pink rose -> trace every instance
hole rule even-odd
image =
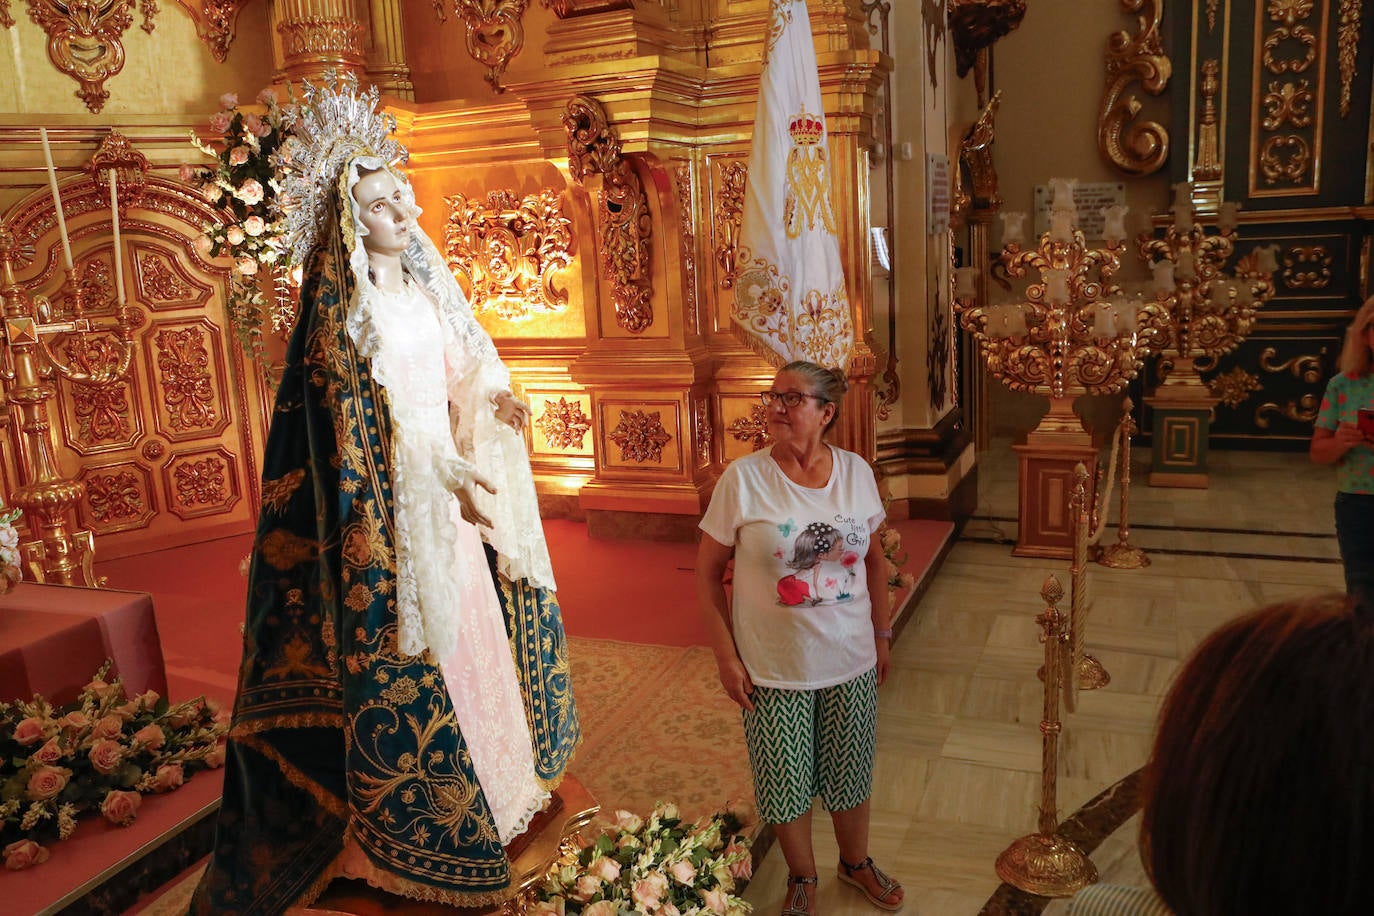
[[[668,882],[666,877],[659,873],[654,873],[636,881],[632,889],[632,897],[638,907],[644,910],[653,910],[658,908],[668,887]]]
[[[48,860],[50,854],[48,850],[32,840],[21,840],[12,843],[4,848],[3,853],[6,868],[10,870],[20,870],[40,864]]]
[[[272,131],[272,127],[255,114],[247,114],[244,119],[244,126],[247,131],[259,139],[267,137]]]
[[[226,111],[235,108],[238,104],[238,97],[236,93],[229,92],[220,96],[219,101],[222,108]]]
[[[146,691],[137,698],[147,708],[153,708],[161,698],[157,692],[150,689]]]
[[[83,690],[90,693],[99,699],[105,699],[117,688],[113,685],[99,678],[95,678],[86,684]]]
[[[672,877],[682,884],[690,887],[695,879],[696,875],[696,869],[690,861],[685,859],[674,862],[670,865],[668,870]]]
[[[583,874],[576,881],[574,892],[574,896],[579,900],[584,901],[588,900],[599,891],[602,883],[596,876],[589,874]]]
[[[58,720],[58,725],[63,728],[78,729],[84,729],[90,725],[90,720],[85,714],[79,711],[72,711]]]
[[[244,257],[238,259],[235,264],[235,268],[242,276],[250,276],[255,275],[258,271],[258,263],[253,257]]]
[[[232,122],[232,116],[226,112],[218,112],[210,117],[209,125],[212,130],[218,133],[224,133],[229,127]]]
[[[196,177],[196,169],[188,164],[183,164],[179,167],[178,174],[179,179],[184,183],[191,183]]]
[[[116,711],[102,717],[96,724],[92,732],[94,738],[115,738],[120,736],[123,731],[125,719]]]
[[[246,237],[243,229],[237,225],[233,225],[226,230],[225,237],[229,244],[236,246],[241,245],[244,241]]]
[[[153,786],[154,791],[165,792],[173,790],[181,786],[184,781],[184,774],[181,764],[165,764],[158,767],[154,775]]]
[[[219,202],[223,196],[223,190],[218,184],[212,181],[206,185],[202,190],[202,195],[208,203],[215,204]]]
[[[725,856],[740,855],[740,859],[729,866],[729,872],[733,878],[744,880],[751,878],[752,874],[752,857],[748,848],[733,839],[725,849]]]
[[[585,907],[582,911],[582,916],[617,916],[618,912],[616,904],[612,901],[606,900],[602,900]]]
[[[207,259],[213,256],[213,242],[207,235],[202,234],[193,241],[193,246],[200,256]]]
[[[28,717],[17,723],[14,730],[13,737],[16,742],[25,746],[35,744],[44,739],[46,735],[43,721],[33,717]]]
[[[30,798],[41,801],[55,797],[67,786],[72,772],[68,769],[45,765],[36,769],[31,775],[27,785],[28,794]]]
[[[616,826],[629,833],[636,833],[644,826],[642,818],[626,810],[617,810],[615,813],[615,822]]]
[[[710,888],[702,892],[703,901],[708,909],[720,916],[725,916],[728,908],[728,894],[723,890],[719,888]]]
[[[222,767],[226,759],[226,745],[223,743],[217,743],[207,754],[204,759],[206,766],[212,769]]]
[[[265,107],[270,107],[277,103],[278,99],[277,95],[273,89],[269,87],[260,91],[256,98],[257,103]]]
[[[138,742],[148,749],[157,750],[165,745],[165,734],[162,728],[155,724],[150,724],[135,732],[133,737],[134,741]]]
[[[613,882],[618,879],[621,870],[620,866],[615,860],[605,856],[599,856],[588,865],[588,873],[607,883]]]
[[[126,723],[132,719],[140,710],[140,702],[136,699],[127,701],[120,705],[111,709],[109,715],[120,719],[122,723]]]
[[[264,189],[260,182],[255,179],[246,179],[235,193],[236,197],[246,204],[250,206],[256,205],[262,201],[264,197]]]
[[[130,791],[113,790],[107,793],[100,807],[101,814],[110,822],[119,826],[128,826],[135,819],[143,798],[139,793]]]
[[[681,916],[681,911],[670,901],[665,901],[660,908],[658,912],[658,916]]]
[[[266,224],[262,217],[257,215],[251,215],[243,222],[243,230],[250,236],[256,237],[261,235],[265,230]]]
[[[103,774],[113,773],[121,764],[126,757],[126,748],[115,740],[103,739],[95,742],[87,753],[94,769]]]
[[[229,161],[231,166],[238,166],[247,162],[251,155],[251,151],[247,146],[239,145],[230,150]]]
[[[63,751],[57,738],[50,739],[36,751],[32,754],[32,759],[41,764],[53,764],[59,761],[63,756]]]
[[[550,900],[538,902],[530,912],[530,916],[565,916],[566,908],[566,901],[561,897],[556,897]]]

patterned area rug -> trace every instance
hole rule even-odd
[[[730,806],[753,824],[753,794],[739,710],[720,689],[713,653],[707,648],[658,646],[570,636],[569,649],[575,698],[583,726],[583,740],[571,768],[609,816],[620,808],[644,815],[659,801],[675,802],[689,820]],[[203,863],[169,884],[155,898],[130,912],[151,916],[182,916],[203,870]]]

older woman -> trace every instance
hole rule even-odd
[[[831,814],[840,854],[838,878],[862,891],[874,905],[891,911],[902,907],[903,888],[873,864],[867,848],[878,687],[889,667],[890,615],[884,556],[874,533],[885,516],[873,473],[862,458],[822,441],[837,419],[846,384],[843,374],[805,361],[785,365],[764,395],[773,447],[732,462],[720,480],[704,518],[697,567],[697,591],[725,692],[741,706],[760,817],[773,826],[790,871],[783,915],[813,914],[817,876],[811,833],[811,803],[818,794]],[[734,558],[733,599],[727,604],[723,575]]]
[[[1347,331],[1339,363],[1339,372],[1328,384],[1315,424],[1310,450],[1311,459],[1318,464],[1337,465],[1337,491],[1334,507],[1336,534],[1344,568],[1347,591],[1374,600],[1374,437],[1360,421],[1361,411],[1374,411],[1374,374],[1371,370],[1371,355],[1374,351],[1374,298],[1369,298],[1359,310]]]

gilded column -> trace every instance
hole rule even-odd
[[[399,0],[368,0],[372,27],[372,46],[368,61],[367,74],[382,92],[413,101],[414,97],[414,87],[405,51],[401,4]]]
[[[363,45],[366,28],[361,21],[359,3],[354,0],[279,0],[274,7],[276,29],[281,41],[283,73],[288,80],[319,79],[330,68],[344,74],[350,72],[362,79],[367,78]]]

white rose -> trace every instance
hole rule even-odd
[[[266,227],[265,221],[259,215],[251,215],[243,223],[243,230],[250,236],[256,237],[261,235]]]
[[[240,258],[236,263],[236,269],[242,276],[250,276],[255,275],[258,271],[258,262],[252,258]]]
[[[241,245],[245,239],[245,234],[243,229],[236,225],[229,227],[226,232],[226,238],[229,243],[234,246]]]

